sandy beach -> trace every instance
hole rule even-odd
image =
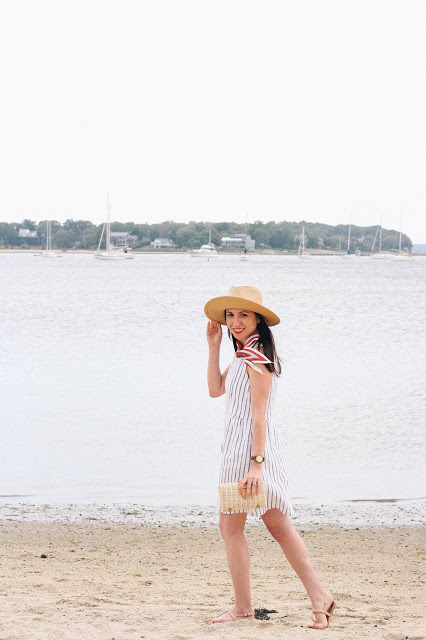
[[[252,555],[252,586],[254,607],[276,610],[269,621],[242,622],[208,626],[205,621],[232,605],[232,590],[219,531],[207,520],[184,518],[171,523],[137,521],[136,512],[127,512],[128,519],[112,519],[93,510],[77,513],[72,510],[59,521],[59,511],[52,517],[43,517],[43,509],[21,509],[2,510],[1,529],[1,605],[0,640],[99,640],[136,640],[144,636],[147,640],[232,639],[296,639],[314,637],[320,632],[308,628],[310,616],[308,600],[299,581],[262,525],[255,520],[247,525],[247,535]],[[424,565],[426,556],[424,531],[417,520],[410,526],[398,524],[393,526],[362,523],[329,525],[305,519],[305,523],[295,525],[303,537],[323,582],[335,595],[337,606],[328,635],[336,639],[375,638],[390,640],[417,640],[425,637],[426,619],[423,605],[425,593]]]

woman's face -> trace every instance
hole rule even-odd
[[[257,330],[258,319],[256,314],[252,311],[248,311],[240,309],[227,309],[225,313],[227,327],[235,338],[244,344],[247,339]]]

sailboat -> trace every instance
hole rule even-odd
[[[39,252],[32,254],[37,257],[53,258],[57,258],[62,257],[63,253],[55,250],[52,250],[51,245],[51,222],[49,219],[46,223],[46,249]]]
[[[239,259],[241,261],[248,261],[248,253],[246,244],[245,244],[243,252]],[[245,233],[247,239],[248,231],[248,211],[246,214],[245,229]]]
[[[298,257],[304,259],[311,259],[311,255],[305,251],[305,228],[303,225],[302,232],[298,252]]]
[[[244,247],[244,251],[243,255],[241,255],[239,259],[241,260],[239,261],[248,261],[247,253],[247,249],[245,248]]]
[[[348,234],[347,247],[347,253],[342,254],[341,257],[345,259],[351,259],[360,256],[360,252],[351,253],[350,251],[351,231],[351,219],[350,217],[349,224]]]
[[[209,242],[201,246],[200,249],[195,249],[190,252],[191,257],[216,257],[218,256],[215,244],[211,242],[211,229],[209,229]]]
[[[405,261],[403,262],[413,261],[413,257],[407,253],[402,251],[401,245],[402,237],[402,218],[401,220],[399,236],[399,250],[397,255],[393,255],[392,258],[393,261]]]
[[[118,260],[133,259],[134,256],[128,253],[129,249],[128,247],[116,247],[111,244],[111,205],[108,192],[106,211],[106,219],[99,242],[97,250],[94,254],[94,258],[102,260]],[[105,245],[105,251],[101,250],[101,246],[104,234],[106,234]]]
[[[382,243],[382,220],[376,231],[375,239],[374,240],[370,255],[372,259],[391,259],[391,254],[386,252],[383,252],[381,247]],[[374,253],[374,249],[378,233],[379,235],[379,249],[377,253]]]

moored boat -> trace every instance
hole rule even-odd
[[[111,205],[108,192],[107,203],[106,221],[104,225],[97,249],[94,255],[95,258],[101,260],[122,260],[133,259],[134,256],[130,254],[131,249],[128,247],[116,247],[111,244]],[[106,233],[105,246],[105,250],[100,249],[102,242],[104,233]]]
[[[310,254],[305,251],[305,228],[303,225],[302,232],[302,233],[299,245],[298,253],[298,257],[302,259],[311,259],[312,257]]]
[[[201,246],[200,249],[195,249],[190,252],[191,257],[217,257],[218,254],[216,248],[215,244],[211,242],[211,229],[209,229],[209,242]]]
[[[46,223],[46,249],[39,252],[32,254],[37,257],[52,258],[58,258],[63,256],[62,252],[56,250],[52,250],[51,245],[51,222],[49,219]]]

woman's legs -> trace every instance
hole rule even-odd
[[[277,509],[269,509],[262,517],[265,524],[271,534],[281,547],[287,559],[297,574],[305,588],[312,604],[312,608],[321,609],[324,607],[324,594],[326,594],[325,607],[327,610],[333,600],[332,595],[327,593],[321,584],[310,559],[304,542],[291,523],[290,518]],[[326,618],[324,614],[317,614],[319,623],[326,623]]]
[[[247,514],[245,513],[228,514],[220,513],[220,529],[224,540],[228,564],[233,584],[235,597],[235,604],[233,608],[234,614],[242,614],[252,611],[249,573],[250,569],[250,560],[248,546],[244,534],[244,530]],[[213,620],[216,622],[224,622],[233,620],[228,611],[226,613]],[[253,619],[252,615],[247,619]]]

